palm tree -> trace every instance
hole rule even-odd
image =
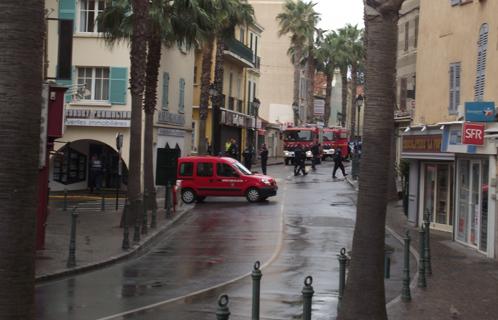
[[[344,127],[346,126],[347,114],[347,97],[348,93],[347,76],[348,71],[349,67],[349,53],[347,49],[346,42],[346,38],[343,31],[342,33],[340,28],[337,34],[337,39],[336,43],[337,47],[335,56],[335,60],[340,71],[342,88],[341,95],[341,126]]]
[[[0,276],[2,283],[0,290],[0,319],[35,319],[34,309],[35,241],[35,222],[38,190],[38,154],[40,138],[40,107],[42,103],[41,95],[44,24],[44,6],[42,1],[28,0],[21,4],[16,0],[5,0],[0,2],[0,19],[2,23],[2,31],[0,35],[0,44],[3,49],[0,56],[0,136],[4,138],[0,146],[0,187],[2,196],[0,202],[0,239],[2,246],[0,253]]]
[[[305,49],[313,45],[314,40],[313,38],[316,25],[318,21],[318,15],[314,10],[315,4],[311,2],[306,3],[301,0],[296,1],[292,0],[287,0],[283,8],[283,12],[276,16],[280,26],[279,36],[290,34],[291,45],[288,52],[294,65],[293,101],[293,104],[299,104],[300,73],[302,68],[302,60]],[[313,67],[313,71],[308,70],[308,78],[314,71],[313,62],[310,67]],[[314,58],[310,53],[308,56],[311,63]],[[309,104],[309,95],[308,98],[308,115],[311,108]],[[311,53],[313,50],[307,50]]]
[[[384,256],[385,224],[387,201],[387,185],[391,145],[386,141],[391,141],[394,124],[393,114],[395,102],[393,91],[395,87],[397,34],[397,24],[400,8],[404,0],[367,0],[365,8],[366,52],[366,100],[364,132],[364,139],[359,186],[357,217],[353,239],[352,256],[346,287],[338,316],[339,320],[366,319],[387,319],[383,276],[384,270]]]
[[[323,72],[326,78],[326,91],[324,111],[324,126],[328,128],[328,122],[330,117],[331,109],[332,82],[335,70],[337,66],[336,59],[338,48],[338,36],[336,32],[332,31],[327,34],[324,39],[319,45],[316,51],[317,66],[317,70]]]

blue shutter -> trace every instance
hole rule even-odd
[[[162,96],[162,110],[166,111],[168,110],[169,102],[168,97],[169,99],[169,80],[170,78],[169,73],[165,72],[163,73]]]
[[[76,0],[59,0],[59,8],[58,6],[59,12],[59,19],[75,20],[76,8]]]
[[[475,91],[474,95],[475,101],[481,101],[483,100],[485,84],[485,79],[486,63],[487,55],[488,33],[488,25],[485,23],[481,26],[480,30],[478,46],[478,55],[476,73]]]
[[[127,68],[117,67],[111,67],[110,70],[109,98],[109,99],[112,104],[126,105],[127,87],[128,79],[127,72]]]
[[[181,77],[179,84],[180,85],[179,88],[180,92],[179,93],[179,101],[178,112],[180,113],[184,113],[185,93],[185,80],[182,78]]]

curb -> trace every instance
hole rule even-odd
[[[410,284],[410,290],[413,291],[417,286],[417,282],[419,274],[418,269],[418,262],[420,258],[418,251],[410,244],[410,250],[411,255],[415,258],[416,267],[416,271]],[[404,237],[399,234],[386,223],[385,228],[387,232],[391,234],[394,238],[404,245],[403,238]],[[386,310],[392,306],[397,303],[401,302],[401,294],[400,294],[394,298],[386,303]],[[348,177],[345,179],[355,191],[358,192],[358,187],[354,183],[354,182],[349,179],[352,179]]]
[[[40,284],[51,281],[60,279],[66,277],[100,269],[125,260],[131,258],[138,256],[144,253],[154,245],[155,245],[158,239],[162,235],[171,227],[195,207],[192,205],[178,211],[176,215],[169,221],[159,228],[157,228],[155,233],[150,235],[137,245],[132,245],[130,249],[122,253],[94,263],[90,263],[70,269],[64,269],[50,273],[40,275],[35,277],[35,284]]]

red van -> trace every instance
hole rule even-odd
[[[274,178],[265,175],[252,173],[239,162],[231,158],[226,157],[204,156],[179,157],[177,179],[180,181],[182,201],[186,203],[191,203],[195,201],[202,201],[208,196],[245,196],[249,202],[255,202],[264,200],[271,196],[275,196],[278,188]]]

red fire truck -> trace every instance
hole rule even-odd
[[[349,153],[348,142],[348,133],[346,129],[341,127],[337,127],[333,128],[324,128],[322,131],[321,144],[322,142],[322,160],[324,160],[328,157],[332,157],[334,153],[336,148],[341,148],[341,153],[344,158],[348,157]]]

